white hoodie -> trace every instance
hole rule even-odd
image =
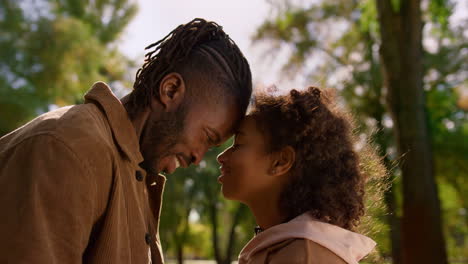
[[[260,251],[280,242],[290,239],[308,239],[326,248],[341,258],[349,264],[355,264],[372,251],[376,244],[373,240],[365,236],[342,228],[337,226],[315,220],[309,213],[305,213],[290,221],[270,228],[260,233],[250,240],[242,250],[239,257],[239,264],[249,263],[253,256]]]

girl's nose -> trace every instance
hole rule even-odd
[[[227,154],[229,150],[230,149],[226,149],[226,150],[222,152],[222,153],[217,156],[217,159],[218,163],[223,164],[226,162],[227,158]]]

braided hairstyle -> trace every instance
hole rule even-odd
[[[137,71],[135,83],[127,105],[127,109],[131,118],[143,109],[149,106],[153,98],[159,99],[158,91],[160,83],[164,76],[172,72],[177,72],[184,78],[187,88],[187,93],[191,96],[206,99],[206,96],[220,96],[226,99],[233,99],[241,115],[245,114],[252,91],[251,71],[247,61],[233,40],[223,31],[221,26],[213,22],[209,22],[203,19],[197,18],[188,23],[179,26],[162,39],[146,47],[149,51],[145,56],[145,61],[142,67]]]
[[[270,153],[278,151],[287,146],[293,147],[296,153],[296,160],[290,172],[292,177],[281,193],[279,205],[280,211],[285,213],[287,221],[305,212],[309,212],[317,219],[351,230],[358,225],[359,220],[364,214],[364,194],[366,178],[365,172],[360,169],[360,160],[354,148],[356,140],[353,134],[353,124],[350,116],[339,110],[324,97],[320,89],[311,86],[307,91],[292,90],[288,95],[274,96],[262,94],[255,97],[255,103],[250,114],[257,122],[258,127],[266,139],[266,151]]]

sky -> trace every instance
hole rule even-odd
[[[282,90],[288,90],[292,88],[302,88],[308,85],[314,85],[314,83],[306,83],[314,80],[307,80],[300,76],[295,79],[286,79],[280,75],[280,70],[288,55],[284,51],[274,54],[274,60],[267,60],[261,55],[265,53],[266,47],[252,45],[251,37],[259,26],[271,15],[271,9],[268,0],[182,0],[172,0],[168,1],[158,0],[135,0],[139,6],[139,11],[134,19],[125,30],[118,45],[121,51],[131,58],[137,58],[142,65],[145,52],[144,47],[163,38],[171,31],[179,25],[189,22],[194,18],[199,17],[214,21],[223,26],[224,30],[237,44],[249,62],[252,71],[254,86],[267,86],[275,84]],[[468,17],[468,0],[454,0],[458,4],[451,22],[457,22],[461,19]],[[303,3],[308,1],[295,0],[296,3]],[[131,75],[135,76],[136,69]]]
[[[155,0],[138,0],[139,12],[127,28],[122,37],[119,46],[123,53],[132,58],[139,58],[139,62],[143,62],[144,51],[144,47],[163,38],[171,31],[179,25],[186,23],[194,18],[198,17],[217,22],[222,26],[224,30],[237,44],[250,64],[255,85],[261,84],[265,85],[269,85],[280,82],[279,73],[282,63],[279,62],[274,65],[266,65],[262,63],[261,48],[257,47],[253,47],[251,37],[261,23],[267,18],[270,13],[270,6],[266,0],[239,0],[231,1],[209,0],[173,0],[169,1]],[[292,81],[287,81],[290,86]],[[280,56],[285,58],[284,54]]]

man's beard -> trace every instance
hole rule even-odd
[[[178,143],[180,143],[182,134],[185,126],[185,121],[187,114],[187,108],[185,104],[183,104],[174,112],[165,112],[160,116],[159,120],[149,120],[143,132],[145,136],[145,140],[142,144],[142,153],[144,160],[141,166],[149,172],[158,173],[159,162],[165,157],[172,154],[177,154],[171,152],[173,147]]]

